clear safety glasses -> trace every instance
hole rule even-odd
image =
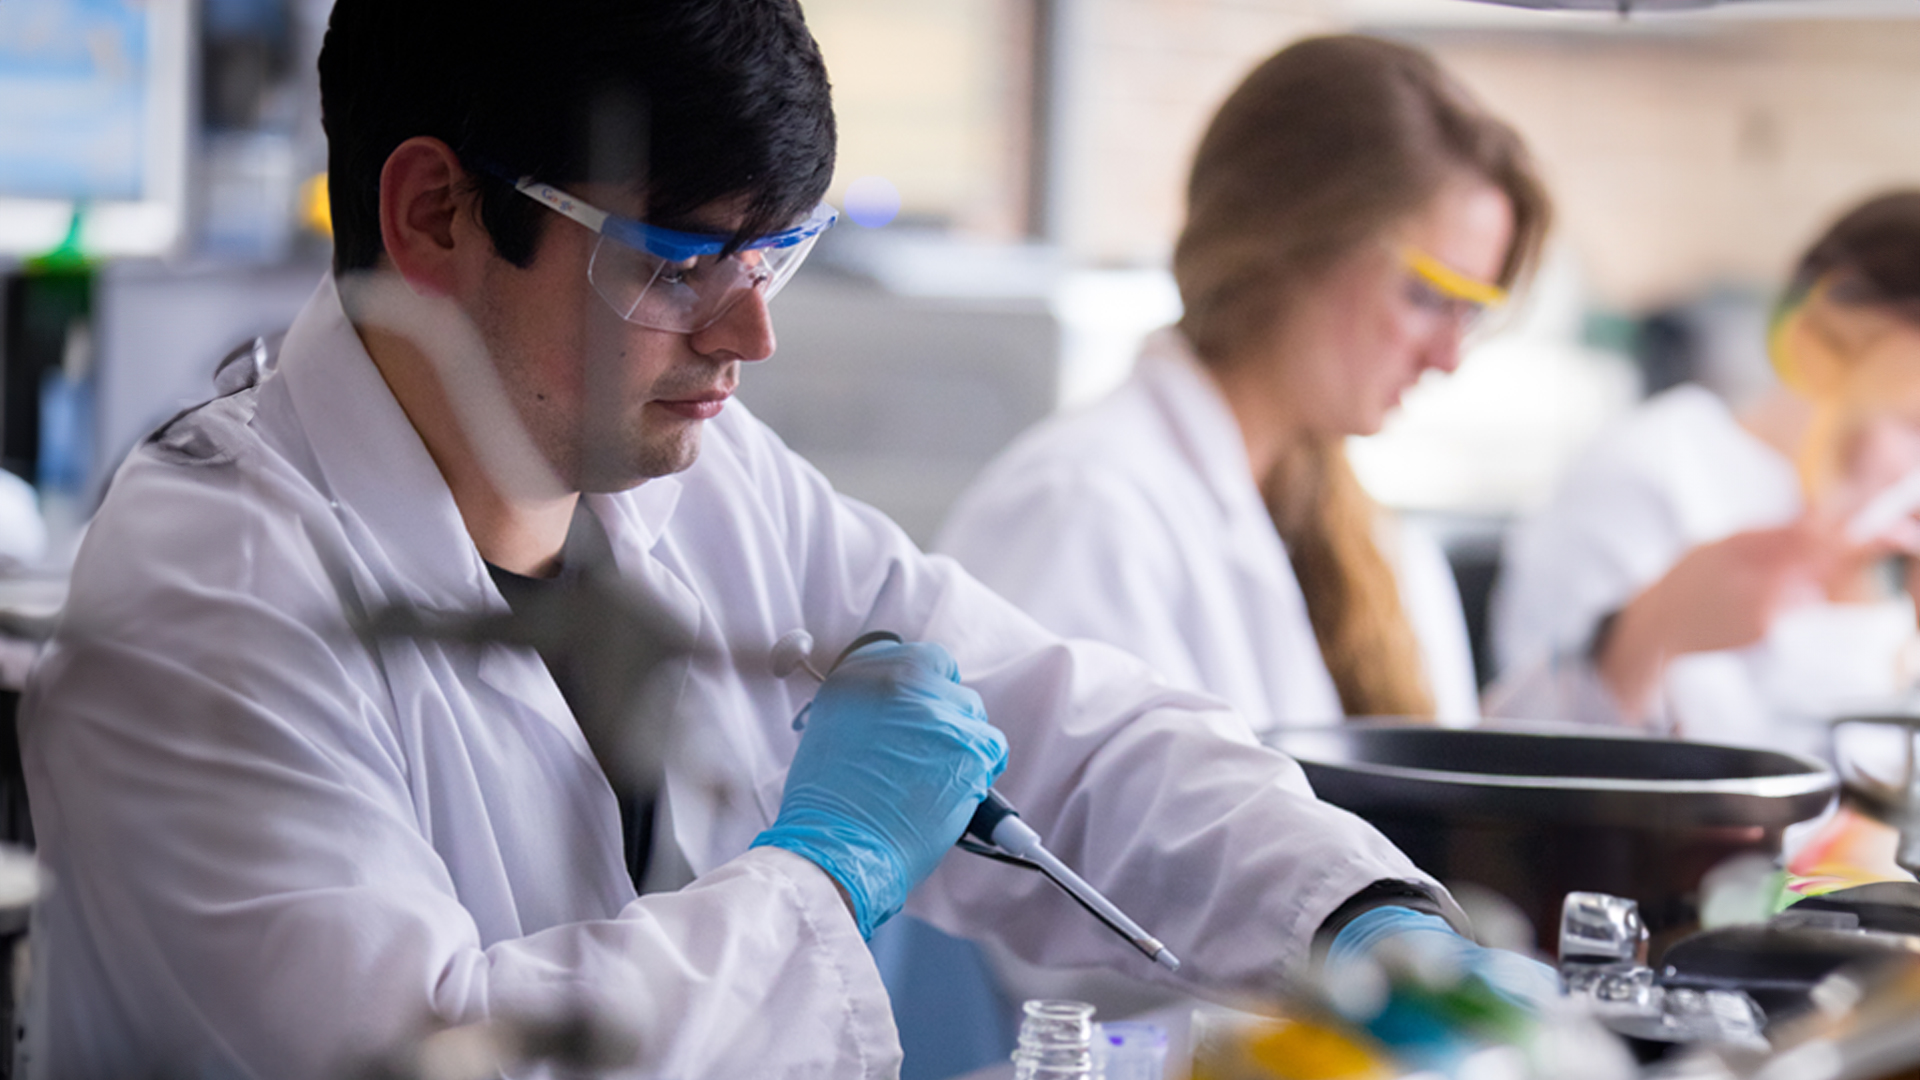
[[[1399,248],[1399,258],[1404,269],[1408,271],[1407,298],[1416,307],[1449,318],[1465,330],[1474,327],[1488,311],[1505,303],[1509,294],[1500,286],[1471,277],[1454,269],[1439,259],[1413,246],[1407,245]]]
[[[693,333],[712,325],[749,291],[758,290],[769,301],[792,277],[820,235],[837,220],[837,212],[824,202],[799,226],[751,240],[723,256],[731,238],[721,235],[676,231],[611,214],[547,184],[525,178],[514,182],[518,191],[599,234],[588,267],[588,278],[597,293],[622,319],[640,326],[675,333]]]

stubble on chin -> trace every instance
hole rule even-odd
[[[639,424],[614,446],[593,448],[578,444],[571,448],[569,467],[565,474],[573,478],[577,490],[586,493],[611,493],[628,490],[651,480],[683,472],[694,464],[700,451],[703,422],[694,422],[677,431],[648,432]]]

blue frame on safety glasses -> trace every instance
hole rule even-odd
[[[516,190],[598,234],[588,268],[588,278],[597,293],[622,319],[640,326],[675,333],[695,333],[713,324],[749,291],[757,290],[769,301],[792,277],[820,235],[837,220],[837,212],[825,202],[818,205],[805,223],[744,242],[730,252],[731,236],[674,230],[615,215],[530,177],[513,182]]]

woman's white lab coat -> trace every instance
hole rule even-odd
[[[736,403],[708,426],[697,466],[625,493],[590,497],[625,573],[697,638],[698,651],[671,668],[683,738],[670,759],[658,850],[695,880],[682,890],[636,898],[623,870],[616,800],[545,666],[531,650],[392,638],[371,651],[348,631],[342,609],[401,601],[447,611],[505,610],[435,466],[361,346],[329,280],[294,324],[275,373],[174,423],[124,465],[83,547],[64,624],[31,682],[24,723],[28,776],[44,858],[59,882],[34,931],[47,1013],[35,1064],[44,1076],[105,1077],[181,1065],[200,1075],[317,1078],[432,1025],[590,1006],[636,1033],[642,1073],[666,1076],[890,1076],[898,1069],[898,1042],[873,965],[829,879],[796,857],[747,845],[775,817],[808,681],[773,677],[765,657],[780,634],[805,626],[828,658],[867,628],[945,643],[1012,743],[1011,764],[1000,786],[1061,854],[1187,961],[1180,977],[1219,993],[1259,992],[1301,965],[1313,930],[1344,899],[1377,878],[1423,879],[1370,827],[1313,799],[1296,765],[1251,743],[1244,724],[1210,700],[1167,687],[1135,660],[1101,646],[1062,643],[945,561],[924,556],[883,516],[842,498]],[[912,908],[948,931],[992,938],[1037,963],[1151,966],[1035,875],[956,855],[913,896]]]
[[[1743,427],[1720,397],[1687,384],[1653,397],[1612,427],[1578,458],[1548,503],[1517,526],[1506,544],[1501,581],[1492,604],[1492,632],[1502,680],[1489,694],[1490,707],[1506,716],[1623,723],[1624,719],[1592,673],[1586,652],[1597,623],[1666,573],[1689,549],[1747,530],[1784,526],[1800,517],[1805,506],[1793,463]],[[1826,721],[1850,709],[1882,707],[1902,685],[1903,650],[1914,634],[1913,604],[1904,597],[1876,603],[1804,605],[1777,615],[1765,639],[1747,648],[1686,655],[1671,661],[1659,687],[1654,724],[1686,738],[1826,754]]]
[[[1255,484],[1239,427],[1220,391],[1175,329],[1150,336],[1128,383],[1090,409],[1056,417],[1023,436],[984,471],[956,503],[936,546],[1057,633],[1109,642],[1142,657],[1176,683],[1220,695],[1258,731],[1338,722],[1344,712],[1318,645],[1287,552]],[[1441,719],[1468,723],[1479,715],[1471,657],[1457,589],[1438,546],[1425,532],[1391,523],[1380,534],[1418,640]]]

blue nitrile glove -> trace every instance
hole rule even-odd
[[[1514,952],[1484,947],[1459,934],[1440,916],[1391,904],[1364,912],[1341,929],[1330,944],[1323,970],[1330,988],[1351,979],[1355,969],[1370,967],[1386,975],[1392,989],[1361,1010],[1371,1014],[1349,1016],[1406,1060],[1427,1068],[1441,1067],[1471,1046],[1474,1039],[1510,1037],[1562,991],[1559,976],[1551,967]]]
[[[780,810],[773,826],[759,835],[752,846],[778,846],[816,862],[846,890],[863,937],[900,910],[909,891],[933,870],[963,831],[986,792],[1005,767],[1007,748],[1004,736],[988,722],[979,695],[958,683],[957,664],[941,646],[929,643],[881,642],[862,648],[841,662],[828,676],[813,701],[806,728],[788,774]]]

